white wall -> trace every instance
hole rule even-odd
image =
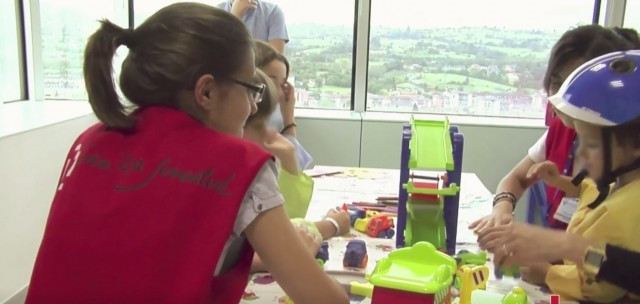
[[[87,115],[79,118],[7,137],[0,138],[0,211],[0,280],[0,303],[17,292],[28,283],[36,253],[40,243],[50,204],[66,154],[78,134],[96,121],[93,115]]]
[[[0,302],[19,291],[28,283],[56,184],[68,149],[78,134],[96,121],[92,114],[79,118],[12,136],[0,138],[0,203],[0,287]],[[360,166],[365,167],[398,168],[399,160],[401,121],[360,120],[358,114],[328,114],[323,117],[298,117],[298,133],[300,140],[315,158],[316,165]],[[464,162],[463,171],[475,172],[490,190],[494,190],[499,180],[524,154],[528,148],[543,132],[542,128],[520,127],[499,127],[458,124],[465,137]]]
[[[402,122],[373,120],[353,121],[298,118],[298,137],[301,142],[315,158],[317,164],[326,165],[356,166],[380,168],[398,168],[400,161],[400,151]],[[482,181],[493,192],[501,178],[516,164],[525,156],[528,149],[545,131],[542,127],[515,126],[516,127],[457,124],[465,139],[463,159],[463,171],[476,173]]]

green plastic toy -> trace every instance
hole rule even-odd
[[[408,191],[406,228],[404,228],[405,246],[411,246],[421,241],[429,242],[439,249],[446,249],[446,232],[444,214],[444,196],[452,196],[457,194],[460,190],[457,184],[452,183],[446,188],[426,188],[418,186],[410,179],[403,187]],[[417,169],[443,171],[454,169],[454,164],[451,139],[448,119],[440,120],[418,120],[411,117],[412,136],[410,143],[409,168],[413,170]],[[424,195],[427,195],[436,200],[425,202]]]
[[[496,277],[500,278],[503,276],[518,278],[520,277],[520,269],[518,265],[514,265],[510,267],[508,267],[502,266],[497,269],[499,270],[495,272]]]
[[[453,257],[457,260],[459,260],[459,265],[471,265],[482,266],[486,264],[487,260],[487,254],[484,250],[478,253],[474,253],[467,250],[461,250]]]
[[[514,287],[512,291],[503,298],[501,304],[524,304],[528,303],[528,298],[526,294],[522,288],[518,287]]]
[[[453,277],[456,267],[456,261],[451,257],[444,253],[437,251],[435,247],[431,244],[426,242],[420,242],[410,247],[398,249],[390,253],[389,256],[378,261],[375,268],[369,277],[369,281],[375,286],[424,294],[433,294],[444,288],[448,288],[452,283]]]
[[[454,170],[454,163],[451,139],[449,132],[449,123],[448,119],[442,120],[417,120],[411,117],[412,134],[413,134],[410,144],[410,148],[412,152],[409,159],[409,167],[431,170]],[[430,149],[419,149],[419,147],[425,147],[426,145]]]
[[[474,253],[467,250],[460,250],[454,257],[459,267],[463,265],[467,265],[484,266],[487,261],[487,254],[484,250],[478,253]],[[460,290],[461,284],[460,278],[456,276],[454,283],[456,289]]]
[[[394,250],[389,256],[378,261],[372,273],[364,276],[368,282],[364,283],[353,281],[348,287],[349,292],[354,295],[358,295],[374,299],[374,288],[381,288],[381,294],[391,290],[406,291],[414,294],[429,295],[435,294],[449,288],[452,282],[456,266],[455,260],[447,254],[437,251],[432,244],[425,242],[420,242],[412,246]],[[402,303],[402,299],[397,297],[398,303]]]
[[[477,290],[473,291],[472,296],[472,303],[489,304],[528,304],[528,298],[525,292],[521,287],[515,286],[507,295],[503,295],[499,293],[489,291],[481,290]],[[453,303],[456,304],[456,302]]]

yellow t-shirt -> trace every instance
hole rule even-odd
[[[587,206],[597,198],[599,193],[595,184],[592,180],[585,180],[581,186],[578,208],[573,216],[567,229],[568,232],[580,235],[595,241],[616,245],[635,251],[640,251],[640,180],[636,180],[610,194],[606,200],[593,210]],[[563,299],[604,303],[610,303],[626,296],[636,297],[622,289],[609,283],[592,281],[581,268],[566,260],[564,265],[555,265],[550,268],[546,277],[546,283],[555,294],[559,294]]]

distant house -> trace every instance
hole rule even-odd
[[[487,74],[487,76],[495,75],[499,75],[500,74],[500,70],[499,67],[495,65],[492,65],[488,67],[486,72]]]
[[[516,70],[515,66],[511,65],[508,65],[504,67],[504,72],[509,73],[515,73],[516,71]]]
[[[470,72],[485,71],[487,70],[487,67],[477,64],[472,64],[472,66],[471,64],[467,70]]]

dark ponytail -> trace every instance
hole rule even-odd
[[[242,21],[226,11],[203,4],[182,2],[170,5],[159,10],[134,30],[122,28],[106,20],[102,21],[100,29],[90,37],[85,51],[84,74],[86,86],[90,103],[97,117],[108,127],[118,129],[128,129],[134,126],[135,120],[120,101],[116,92],[113,78],[112,61],[116,49],[121,45],[129,46],[129,53],[123,62],[120,77],[120,87],[125,97],[137,107],[162,106],[177,108],[183,108],[178,99],[178,92],[194,90],[196,81],[205,74],[213,75],[217,81],[225,81],[245,65],[253,48],[253,41]]]
[[[102,20],[100,29],[90,37],[84,55],[84,76],[89,102],[97,118],[110,128],[125,129],[132,127],[134,123],[133,117],[128,116],[123,105],[120,101],[115,89],[113,77],[112,61],[116,50],[127,30],[124,29],[106,20]]]
[[[625,28],[615,27],[611,29],[611,30],[625,39],[632,47],[634,49],[640,48],[640,36],[639,38],[638,33],[636,30],[629,28]]]

